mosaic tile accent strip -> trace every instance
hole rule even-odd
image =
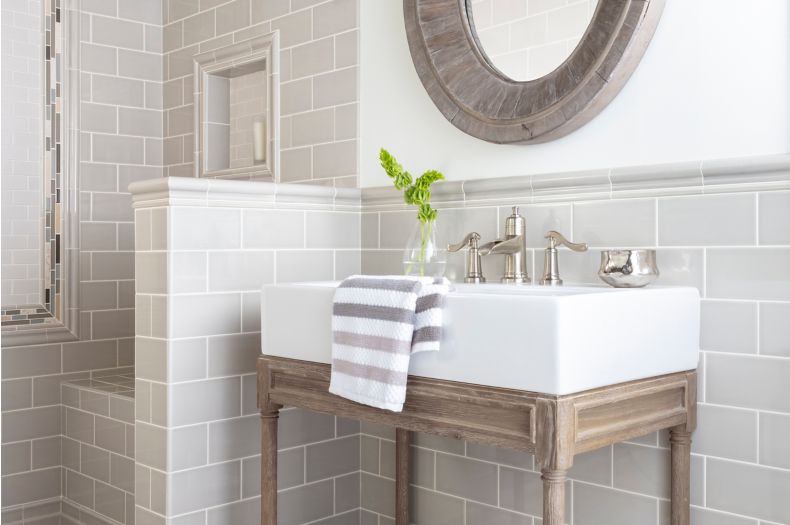
[[[44,141],[45,191],[48,191],[44,204],[45,222],[44,229],[45,265],[49,270],[45,276],[44,305],[55,317],[60,317],[61,301],[61,245],[63,220],[61,207],[62,169],[61,157],[62,117],[62,103],[63,53],[63,28],[61,22],[61,0],[51,0],[45,3],[45,44],[44,49],[45,71]]]

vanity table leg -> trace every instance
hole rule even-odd
[[[690,521],[690,457],[691,433],[687,429],[686,425],[681,425],[670,429],[671,459],[671,525],[689,525]]]
[[[565,485],[567,477],[567,471],[563,470],[555,470],[543,469],[541,477],[543,484],[543,525],[565,525]]]
[[[396,503],[396,525],[409,525],[409,481],[410,477],[409,473],[410,461],[409,457],[410,447],[410,431],[402,428],[396,428]]]
[[[268,411],[261,410],[261,525],[277,525],[277,438],[279,409]]]

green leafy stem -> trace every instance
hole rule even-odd
[[[382,168],[393,181],[395,188],[404,192],[404,201],[410,205],[418,206],[418,219],[424,224],[435,221],[438,215],[438,211],[430,205],[431,194],[430,187],[433,183],[444,179],[443,174],[435,170],[429,170],[425,172],[414,181],[410,172],[403,169],[402,165],[385,149],[381,148],[379,157]]]

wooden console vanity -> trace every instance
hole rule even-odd
[[[261,525],[277,525],[277,430],[279,409],[284,406],[292,406],[396,427],[396,525],[408,525],[409,463],[408,459],[410,431],[416,431],[533,453],[543,473],[543,525],[561,525],[565,523],[565,482],[575,455],[666,428],[670,429],[671,457],[671,525],[689,525],[690,436],[696,425],[696,371],[692,370],[628,382],[561,396],[410,376],[404,412],[396,413],[362,405],[329,393],[330,365],[263,355],[257,360],[258,404],[262,418]]]

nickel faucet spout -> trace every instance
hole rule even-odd
[[[526,269],[526,242],[525,238],[526,222],[524,218],[519,212],[518,206],[513,206],[511,215],[506,218],[505,225],[504,238],[484,245],[480,247],[481,254],[486,255],[502,254],[505,258],[505,268],[501,282],[506,283],[529,283],[530,279]]]

